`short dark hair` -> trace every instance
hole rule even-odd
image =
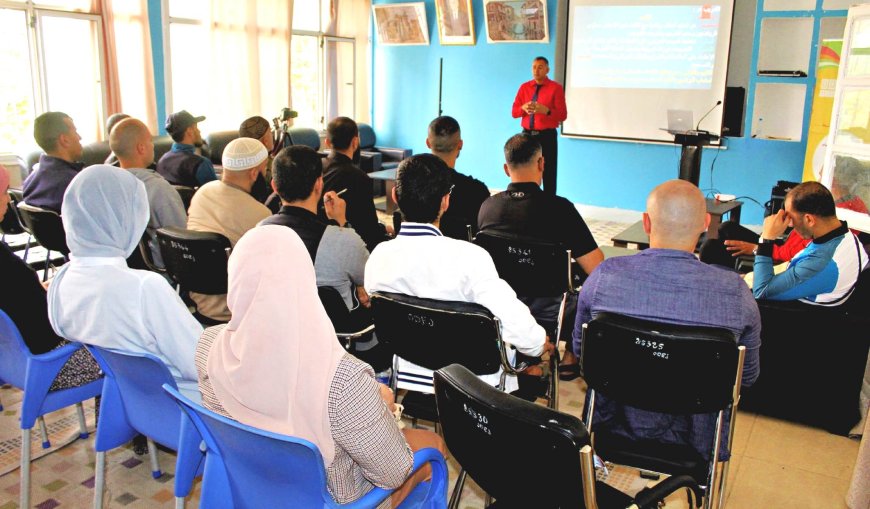
[[[542,61],[548,66],[549,66],[549,62],[547,58],[543,56],[538,56],[532,61]]]
[[[347,117],[338,117],[329,122],[327,129],[327,138],[335,149],[344,150],[349,147],[353,138],[359,135],[358,127],[355,121]]]
[[[282,149],[275,158],[272,164],[272,177],[279,196],[284,200],[290,202],[307,199],[313,191],[314,185],[318,178],[322,176],[323,170],[321,156],[310,147],[302,145],[294,145]]]
[[[457,121],[453,117],[447,116],[439,116],[430,122],[428,129],[428,135],[432,150],[438,153],[449,153],[456,149],[460,138],[454,135],[460,133],[460,127]]]
[[[251,138],[258,140],[263,137],[270,128],[270,124],[266,119],[260,116],[253,116],[242,122],[239,128],[239,136]]]
[[[799,213],[810,214],[825,218],[836,216],[835,203],[831,192],[824,186],[818,182],[811,181],[802,183],[789,191],[786,198],[790,198],[792,208]]]
[[[531,162],[535,155],[542,151],[541,145],[536,139],[529,135],[524,133],[519,133],[508,139],[504,147],[504,152],[505,160],[509,167],[523,166]]]
[[[37,143],[46,153],[55,150],[60,136],[69,132],[69,128],[63,119],[71,118],[67,114],[60,112],[46,112],[36,118],[34,122],[34,138]]]
[[[431,223],[438,218],[442,197],[450,192],[451,184],[451,177],[449,169],[442,159],[432,154],[418,154],[410,157],[402,161],[397,170],[396,190],[398,206],[405,221],[424,223]]]
[[[113,129],[117,124],[126,119],[131,117],[130,115],[123,113],[116,113],[111,115],[107,118],[105,127],[107,136],[110,136]]]

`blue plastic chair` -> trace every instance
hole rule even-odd
[[[44,354],[33,355],[25,343],[17,327],[5,312],[0,309],[0,379],[24,391],[20,418],[21,436],[21,465],[20,508],[30,507],[30,468],[31,450],[30,431],[38,419],[42,427],[42,439],[44,448],[50,447],[42,415],[76,404],[80,428],[80,438],[88,438],[88,432],[85,424],[83,408],[80,402],[100,395],[103,384],[103,378],[82,386],[50,392],[49,389],[58,373],[73,353],[80,348],[81,344],[69,343]]]
[[[157,460],[157,450],[155,442],[178,452],[175,477],[175,487],[176,507],[183,507],[185,497],[189,494],[196,476],[202,473],[204,453],[200,449],[201,438],[173,401],[162,388],[164,384],[176,388],[176,383],[168,369],[160,359],[149,354],[131,353],[87,345],[88,349],[99,363],[105,374],[100,411],[100,417],[96,433],[95,448],[97,455],[95,466],[95,489],[94,508],[102,508],[105,483],[105,455],[107,451],[129,442],[139,433],[148,437],[148,446],[153,478],[158,478],[162,475]]]
[[[311,442],[254,428],[216,414],[180,395],[176,389],[167,384],[164,388],[177,402],[202,436],[206,446],[206,458],[201,497],[201,507],[241,509],[271,507],[306,507],[355,509],[374,508],[393,492],[376,487],[356,501],[342,505],[334,501],[327,488],[326,471],[320,452]],[[419,507],[433,509],[446,507],[447,487],[447,467],[443,456],[436,449],[426,448],[415,452],[413,472],[430,462],[432,470],[432,480],[419,484],[399,507],[406,508]]]

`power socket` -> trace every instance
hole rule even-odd
[[[715,194],[715,199],[720,202],[727,202],[732,201],[736,199],[736,196],[732,194],[726,194],[719,193]]]

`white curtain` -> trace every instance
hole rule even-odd
[[[208,92],[209,104],[207,112],[212,130],[225,130],[236,129],[245,118],[257,114],[271,119],[281,107],[290,106],[290,42],[292,22],[293,0],[211,0],[208,24],[210,35],[210,44],[207,51],[209,64],[203,78],[203,83]]]
[[[329,22],[324,29],[324,34],[355,39],[356,66],[353,78],[355,88],[355,111],[350,114],[358,122],[370,122],[368,111],[368,70],[370,66],[368,60],[370,53],[369,49],[371,20],[371,0],[330,0]],[[339,83],[339,69],[351,64],[339,59],[355,57],[348,52],[339,51],[336,43],[325,43],[324,48],[325,76],[325,117],[327,121],[341,114],[348,114],[347,110],[341,112],[338,100],[343,83]]]

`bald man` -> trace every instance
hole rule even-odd
[[[129,171],[144,183],[149,203],[150,217],[146,232],[149,238],[148,242],[154,264],[159,267],[164,267],[156,237],[156,229],[170,226],[186,228],[187,215],[182,201],[177,191],[160,174],[149,168],[154,160],[154,147],[151,133],[144,123],[134,117],[122,120],[113,127],[109,140],[110,146],[121,168]]]
[[[710,223],[703,195],[696,186],[681,180],[672,180],[657,186],[647,198],[647,209],[643,216],[644,229],[650,238],[650,248],[631,256],[610,258],[601,263],[587,280],[579,294],[574,334],[574,346],[576,353],[581,351],[582,326],[600,313],[607,312],[673,324],[713,326],[733,330],[746,350],[742,382],[744,387],[751,385],[759,375],[760,320],[759,311],[751,292],[737,273],[720,267],[702,263],[693,254],[698,238]],[[680,417],[659,414],[616,404],[597,393],[595,407],[596,431],[604,430],[625,438],[691,446],[703,457],[709,461],[715,425],[716,414],[708,414]],[[727,439],[723,439],[721,453],[723,460],[728,458]]]

